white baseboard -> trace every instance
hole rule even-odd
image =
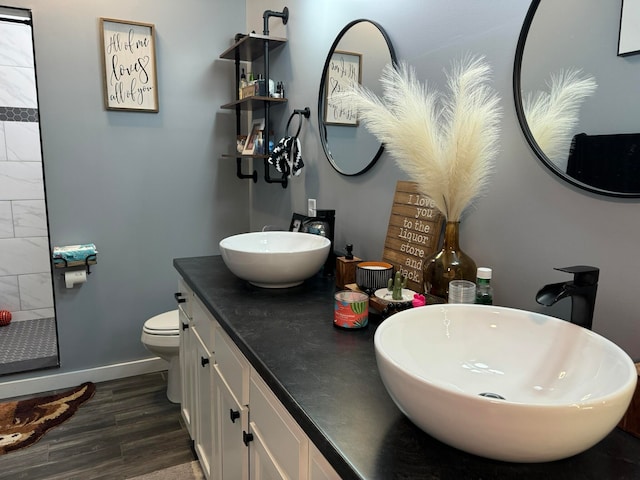
[[[0,399],[26,395],[73,387],[88,381],[95,383],[165,370],[168,368],[168,362],[158,357],[154,357],[135,361],[70,372],[47,375],[39,377],[4,382],[0,382]]]

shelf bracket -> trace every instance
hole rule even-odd
[[[257,179],[258,175],[256,170],[254,170],[252,174],[244,174],[242,171],[242,164],[241,166],[242,161],[241,157],[237,157],[236,160],[236,173],[238,178],[243,179],[253,179],[253,183],[257,183]]]
[[[278,12],[269,10],[264,11],[263,16],[263,35],[268,36],[269,34],[269,18],[272,16],[282,18],[283,24],[286,25],[288,21],[289,13],[288,7],[285,6],[282,12]]]

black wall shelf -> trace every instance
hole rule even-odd
[[[238,88],[240,82],[241,62],[252,62],[260,59],[264,60],[263,74],[266,82],[270,80],[269,71],[269,53],[287,43],[286,38],[272,37],[268,35],[268,19],[273,16],[281,18],[285,25],[288,21],[288,9],[286,6],[282,12],[265,11],[263,15],[264,23],[264,34],[251,33],[247,35],[236,35],[236,41],[220,55],[221,59],[231,60],[235,62],[235,73],[236,99],[219,107],[221,108],[235,110],[237,138],[242,135],[241,112],[254,112],[263,111],[265,131],[270,132],[270,107],[287,103],[287,98],[276,98],[269,96],[252,96],[240,99]],[[242,158],[262,159],[264,163],[264,180],[268,183],[279,183],[284,189],[289,184],[285,174],[277,178],[272,178],[269,169],[268,155],[245,155],[237,153],[223,154],[222,158],[236,158],[236,176],[241,179],[250,179],[257,183],[257,174],[255,170],[251,173],[242,173]],[[264,138],[267,149],[269,144],[269,134]]]

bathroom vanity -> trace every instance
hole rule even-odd
[[[333,327],[335,279],[318,275],[297,287],[285,289],[264,289],[255,287],[231,274],[219,256],[174,259],[174,265],[180,275],[178,295],[181,320],[181,359],[183,370],[183,413],[201,463],[209,478],[380,479],[407,478],[556,479],[629,479],[640,478],[640,440],[617,428],[595,447],[574,457],[550,463],[528,464],[503,463],[468,454],[441,443],[414,426],[395,406],[379,378],[372,337],[382,318],[370,314],[369,326],[361,330],[344,330]]]

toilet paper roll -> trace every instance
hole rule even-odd
[[[87,274],[85,270],[76,270],[74,271],[69,271],[64,274],[66,288],[73,288],[74,285],[79,284],[85,283],[87,278]]]

